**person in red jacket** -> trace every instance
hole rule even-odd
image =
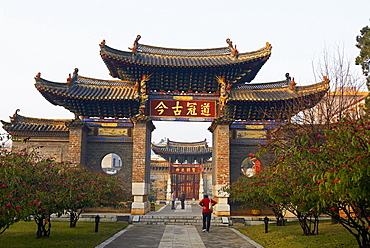
[[[210,203],[211,203],[213,207],[217,202],[209,198],[208,199],[208,195],[204,195],[204,199],[202,199],[199,203],[199,205],[203,207],[202,211],[203,221],[203,232],[207,231],[208,233],[210,228],[211,216],[212,212],[210,209]]]

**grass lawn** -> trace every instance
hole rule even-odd
[[[127,223],[107,222],[99,222],[99,229],[97,233],[95,233],[95,222],[77,222],[77,226],[74,228],[69,228],[69,222],[52,221],[50,237],[46,238],[36,239],[36,233],[37,227],[34,221],[29,222],[20,222],[13,225],[2,234],[0,236],[0,247],[13,248],[46,248],[67,247],[90,248],[95,247],[119,231],[123,229],[128,225]]]
[[[155,211],[157,211],[165,205],[166,204],[156,204],[155,207]]]
[[[280,247],[289,248],[323,248],[327,247],[334,248],[353,248],[358,247],[356,240],[352,235],[339,224],[332,225],[330,220],[320,221],[319,228],[319,235],[309,236],[303,236],[302,233],[303,233],[298,221],[290,222],[285,226],[277,226],[274,224],[269,224],[269,232],[265,233],[264,225],[242,227],[236,229],[266,248],[282,248]]]

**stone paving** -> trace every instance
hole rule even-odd
[[[140,224],[130,225],[125,229],[119,232],[95,248],[182,248],[256,248],[263,248],[263,247],[231,227],[224,227],[212,226],[212,222],[211,224],[210,233],[202,232],[202,225],[146,225]],[[169,205],[156,212],[149,212],[148,215],[167,215],[172,216],[176,215],[181,216],[197,216],[201,215],[201,208],[195,204],[187,204],[184,210],[177,206],[176,210],[171,210]]]

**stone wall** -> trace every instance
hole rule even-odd
[[[13,141],[12,148],[13,151],[17,151],[21,150],[25,148],[37,148],[37,151],[39,151],[41,155],[46,157],[49,158],[54,158],[58,162],[67,161],[68,159],[68,151],[69,147],[68,136],[67,138],[63,137],[57,137],[52,139],[54,140],[48,140],[48,138],[45,138],[45,140],[38,140],[38,141],[31,137],[28,142]]]
[[[260,148],[259,147],[258,145],[235,144],[230,144],[230,181],[233,182],[237,180],[241,175],[241,170],[240,166],[242,162],[245,158],[249,157],[249,154],[252,153],[254,154],[258,152]]]
[[[166,201],[167,193],[167,183],[169,175],[168,170],[151,170],[150,174],[151,184],[151,191],[153,191],[155,195],[157,200],[162,201]]]
[[[133,142],[93,142],[89,141],[86,147],[87,151],[86,156],[87,154],[87,159],[86,166],[93,171],[98,172],[104,173],[101,167],[101,162],[105,155],[112,153],[119,155],[122,161],[122,168],[118,171],[117,175],[123,180],[125,186],[131,191],[132,169],[132,162]]]

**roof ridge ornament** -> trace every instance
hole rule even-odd
[[[227,115],[227,110],[226,106],[230,98],[230,84],[225,82],[225,79],[222,77],[216,76],[216,79],[219,85],[220,89],[220,94],[219,98],[220,106],[220,112],[222,116]]]
[[[69,77],[67,79],[67,83],[70,83],[72,78],[71,79],[71,74],[69,72]]]
[[[145,108],[147,100],[148,100],[147,89],[146,83],[150,80],[151,75],[144,75],[143,74],[142,79],[140,82],[140,100],[139,113],[141,114],[145,113]]]
[[[130,48],[129,46],[128,49],[130,50],[134,53],[136,53],[137,49],[139,45],[138,41],[140,40],[141,36],[142,35],[137,35],[137,36],[132,47]]]
[[[232,41],[228,38],[227,37],[226,41],[228,45],[228,49],[235,58],[238,58],[239,52],[236,47],[236,44],[234,47]]]
[[[12,117],[10,117],[11,121],[16,121],[18,116],[19,116],[18,112],[20,112],[20,109],[16,109],[16,110]]]

